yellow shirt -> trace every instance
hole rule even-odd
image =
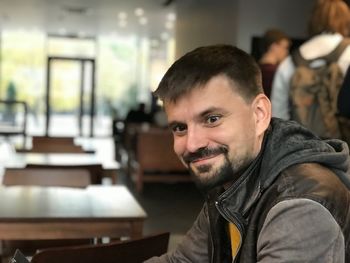
[[[241,235],[237,227],[233,223],[229,223],[228,225],[229,227],[229,231],[231,243],[232,259],[234,259],[237,254],[241,244]]]

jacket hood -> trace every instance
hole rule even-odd
[[[321,164],[327,167],[337,174],[339,177],[348,188],[350,187],[350,176],[349,172],[350,165],[348,145],[343,141],[336,139],[322,140],[304,127],[293,121],[284,121],[277,118],[273,118],[269,129],[267,132],[265,145],[262,150],[263,151],[260,171],[261,185],[262,190],[268,187],[280,172],[290,166],[296,164],[313,162]]]
[[[349,169],[350,165],[349,156],[349,150],[347,144],[340,140],[335,139],[327,140],[322,140],[305,128],[296,122],[292,121],[287,121],[276,118],[272,118],[270,126],[266,132],[261,150],[259,154],[242,175],[234,182],[232,186],[218,196],[217,203],[222,207],[229,206],[238,214],[242,215],[246,214],[262,193],[266,189],[271,185],[281,172],[292,165],[304,163],[318,163],[327,167],[337,174],[341,181],[350,189],[350,180]],[[226,212],[227,217],[232,218],[232,213],[228,209]]]

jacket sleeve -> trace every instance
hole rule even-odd
[[[326,263],[345,263],[345,258],[344,237],[340,227],[330,213],[325,207],[318,203],[309,199],[296,199],[283,201],[275,205],[269,212],[266,218],[258,238],[257,247],[257,262],[262,263],[311,262]]]
[[[174,251],[171,251],[159,257],[154,257],[146,261],[146,263],[183,263],[198,262],[205,263],[209,262],[208,252],[209,232],[209,223],[207,213],[207,207],[208,206],[204,205],[197,218],[191,228],[186,234],[180,244],[176,247]]]
[[[279,65],[275,74],[273,81],[271,93],[272,115],[274,117],[282,118],[287,120],[290,119],[289,96],[290,83],[291,77],[295,70],[294,65],[290,56],[289,56]]]

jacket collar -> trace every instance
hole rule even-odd
[[[220,190],[216,189],[209,196],[210,200],[216,201],[220,207],[225,207],[225,213],[231,216],[238,213],[241,216],[245,217],[251,208],[260,197],[264,190],[268,188],[283,170],[292,165],[301,163],[316,162],[327,166],[333,170],[342,178],[350,183],[349,176],[346,171],[349,169],[349,154],[348,149],[344,142],[337,140],[332,140],[322,141],[302,126],[294,122],[273,118],[269,127],[265,134],[261,149],[258,155],[240,177],[225,191],[221,188]]]

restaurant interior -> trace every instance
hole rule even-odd
[[[267,28],[278,27],[296,39],[305,39],[307,19],[313,1],[193,0],[70,0],[5,0],[0,2],[0,173],[2,183],[0,190],[0,254],[2,263],[9,262],[17,249],[33,262],[113,262],[119,262],[141,262],[145,259],[174,249],[191,226],[203,204],[204,196],[197,189],[190,176],[172,150],[172,135],[168,129],[160,103],[152,94],[166,70],[178,57],[198,46],[222,43],[235,45],[254,55],[256,42]],[[139,119],[131,117],[142,105],[144,118]],[[140,251],[135,260],[135,250]],[[53,249],[63,246],[66,250]],[[75,251],[76,246],[85,248]]]

